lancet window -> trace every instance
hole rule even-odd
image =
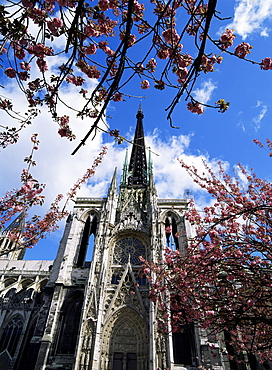
[[[60,317],[59,334],[59,338],[57,346],[57,354],[74,354],[75,350],[76,344],[79,328],[80,319],[83,300],[81,296],[75,296],[75,297],[64,303],[62,312]]]
[[[23,327],[23,321],[21,316],[17,314],[16,316],[15,316],[8,322],[3,331],[0,342],[0,353],[6,350],[8,351],[11,357],[14,357]]]
[[[97,226],[98,222],[96,215],[92,214],[90,215],[89,215],[85,223],[81,240],[78,257],[77,262],[77,267],[83,267],[85,263],[87,252],[88,252],[88,248],[90,248],[92,243],[91,244],[92,235],[93,237],[93,243],[95,238],[97,230]]]
[[[177,228],[177,224],[175,218],[170,214],[166,217],[165,222],[165,227],[166,243],[166,247],[167,247],[173,250],[179,250],[179,244],[178,240],[179,236]]]
[[[187,365],[193,366],[193,360],[195,353],[194,343],[195,343],[194,337],[194,333],[193,324],[187,324],[185,325],[184,325],[181,332],[178,332],[172,333],[173,342],[174,362],[175,363]]]

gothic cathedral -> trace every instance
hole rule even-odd
[[[151,261],[162,260],[166,244],[185,253],[187,239],[191,234],[191,227],[184,217],[188,201],[184,199],[158,199],[153,178],[151,159],[146,157],[143,127],[143,113],[140,107],[136,116],[137,122],[133,146],[130,159],[125,158],[120,186],[117,187],[116,170],[113,176],[106,198],[77,198],[73,212],[68,218],[56,259],[52,261],[25,261],[21,252],[11,252],[0,260],[1,280],[0,349],[0,370],[51,370],[55,369],[84,370],[137,370],[196,369],[200,364],[198,359],[202,358],[207,368],[220,369],[227,368],[218,354],[216,362],[203,332],[195,325],[187,325],[181,333],[164,335],[158,334],[157,325],[159,319],[156,305],[149,301],[149,285],[145,275],[138,273],[141,267],[140,256]],[[2,233],[0,243],[1,248],[9,242],[6,236]],[[219,351],[214,343],[212,351]],[[92,249],[92,259],[88,257]]]

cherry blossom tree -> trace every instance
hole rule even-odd
[[[255,64],[265,71],[272,69],[272,60],[269,56],[255,62],[247,58],[253,46],[244,42],[235,46],[234,30],[226,29],[219,38],[210,33],[213,19],[224,20],[216,10],[217,0],[152,0],[145,6],[137,0],[98,0],[93,1],[73,0],[29,0],[15,1],[7,0],[0,8],[0,45],[2,81],[16,81],[27,101],[28,109],[25,115],[21,114],[8,98],[0,97],[0,108],[20,123],[18,127],[7,127],[1,124],[0,145],[3,148],[18,141],[20,130],[29,125],[39,113],[41,106],[46,106],[57,125],[58,134],[71,140],[75,137],[69,124],[69,109],[76,111],[78,118],[90,119],[90,128],[77,147],[74,153],[93,135],[102,128],[98,125],[105,117],[107,105],[111,102],[121,102],[126,94],[126,86],[133,80],[137,80],[143,92],[151,86],[160,91],[170,87],[176,91],[173,100],[166,110],[172,127],[172,113],[183,95],[187,103],[187,108],[193,113],[202,114],[204,105],[193,98],[191,93],[200,75],[213,72],[216,65],[221,64],[226,53]],[[235,179],[225,173],[221,165],[218,177],[206,166],[207,174],[199,174],[197,169],[181,163],[199,185],[214,197],[215,203],[200,213],[192,203],[187,216],[190,222],[195,223],[196,237],[188,241],[187,251],[184,256],[178,251],[166,250],[165,261],[156,265],[145,262],[144,272],[154,271],[156,275],[150,298],[157,302],[165,320],[169,319],[169,293],[172,313],[171,317],[173,330],[177,330],[181,324],[197,320],[216,337],[225,332],[230,336],[229,345],[234,346],[237,356],[245,351],[249,356],[257,354],[261,360],[272,359],[271,328],[272,324],[271,297],[271,185],[239,165]],[[58,220],[66,216],[66,208],[59,207],[62,196],[58,196],[44,217],[34,216],[27,218],[30,209],[43,203],[43,185],[31,176],[30,169],[34,164],[33,155],[38,146],[38,137],[33,135],[33,151],[26,161],[28,168],[22,171],[22,188],[10,190],[0,201],[0,226],[2,230],[15,215],[22,213],[24,219],[23,228],[7,235],[14,243],[14,248],[32,247],[49,232],[56,229]],[[84,102],[83,109],[69,105],[63,100],[61,90],[69,85],[74,85]],[[81,184],[94,174],[106,151],[105,147],[82,179],[73,186],[66,199],[73,198]],[[220,97],[212,108],[224,113],[230,104]],[[123,140],[116,128],[107,132],[119,142]],[[93,81],[94,89],[87,91],[87,81]],[[65,115],[60,114],[60,104],[68,109]],[[176,19],[183,19],[182,25]],[[244,185],[240,179],[240,174],[244,180]],[[184,39],[187,46],[183,48]]]
[[[92,119],[89,130],[76,149],[74,153],[83,145],[89,136],[95,134],[100,122],[105,116],[106,109],[110,101],[120,102],[126,94],[126,85],[136,78],[143,91],[152,86],[159,91],[169,87],[177,90],[171,104],[166,109],[172,127],[172,113],[183,94],[188,101],[187,107],[192,113],[203,114],[203,105],[192,97],[191,92],[199,76],[214,71],[215,65],[222,62],[224,53],[228,53],[240,59],[246,59],[252,47],[244,42],[234,47],[235,34],[228,28],[219,38],[209,33],[213,19],[224,20],[216,10],[217,0],[171,0],[167,1],[153,0],[146,4],[141,3],[136,0],[109,0],[87,1],[62,0],[14,1],[8,0],[0,7],[0,49],[2,61],[3,75],[6,79],[16,80],[28,103],[29,109],[25,118],[20,115],[9,99],[0,98],[0,107],[13,117],[19,119],[20,127],[2,127],[0,141],[2,148],[17,141],[20,130],[28,124],[38,114],[40,105],[46,105],[53,118],[59,126],[58,131],[60,136],[73,140],[74,135],[69,125],[69,115],[60,115],[58,107],[61,104],[77,112],[78,117]],[[71,83],[78,88],[78,94],[86,101],[83,108],[68,106],[61,96],[61,89]],[[228,108],[229,103],[220,97],[213,107],[224,113]],[[255,63],[265,70],[272,69],[272,60],[268,57]],[[85,85],[87,80],[93,80],[96,85],[92,91],[87,91]],[[187,51],[181,44],[186,39]],[[184,19],[182,23],[176,19]]]
[[[21,179],[22,186],[6,193],[0,200],[0,229],[1,237],[7,237],[12,243],[5,243],[1,247],[0,256],[5,255],[15,250],[19,250],[25,248],[31,248],[38,243],[39,240],[45,238],[48,234],[53,232],[58,229],[59,223],[62,219],[68,216],[67,206],[70,200],[75,198],[80,187],[88,181],[95,173],[97,167],[102,161],[104,156],[107,152],[107,147],[103,147],[101,151],[91,166],[76,183],[72,186],[67,195],[65,201],[63,194],[58,194],[48,210],[43,217],[37,214],[28,216],[31,210],[33,212],[34,206],[42,206],[45,199],[42,193],[45,187],[45,184],[40,184],[38,180],[34,179],[30,172],[31,167],[35,166],[34,153],[39,147],[38,135],[34,134],[31,138],[33,145],[32,150],[30,155],[23,160],[27,163],[27,168],[22,170]],[[19,220],[14,228],[7,228],[10,222],[19,215]]]
[[[167,321],[171,318],[173,331],[178,331],[181,326],[189,322],[198,321],[208,333],[219,339],[227,340],[228,348],[233,347],[229,357],[237,361],[252,361],[257,356],[258,361],[272,360],[272,280],[271,276],[272,266],[272,251],[271,247],[272,231],[272,184],[255,176],[254,171],[248,170],[238,163],[234,176],[230,176],[219,162],[219,173],[215,174],[206,164],[206,173],[199,173],[197,169],[180,161],[183,166],[197,184],[214,198],[213,204],[199,212],[192,200],[186,218],[195,226],[195,237],[188,240],[185,254],[167,248],[164,260],[156,264],[144,262],[144,273],[151,275],[156,274],[152,281],[151,299],[156,302],[164,318],[160,325],[160,330],[167,330]],[[268,140],[268,150],[271,156],[272,142]],[[262,143],[256,140],[257,144],[264,147]]]

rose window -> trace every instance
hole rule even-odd
[[[117,241],[115,245],[113,259],[113,263],[119,265],[128,263],[129,258],[132,265],[139,265],[140,263],[139,257],[142,256],[144,259],[146,254],[145,249],[145,247],[142,241],[136,238],[132,237],[126,237]]]

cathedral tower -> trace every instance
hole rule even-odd
[[[144,115],[140,106],[136,116],[137,122],[130,160],[125,159],[119,193],[116,184],[116,173],[114,174],[112,182],[108,192],[108,197],[99,204],[92,205],[88,199],[86,211],[82,210],[86,201],[79,198],[75,208],[81,210],[81,218],[96,217],[97,228],[95,232],[95,239],[93,259],[86,289],[80,333],[80,337],[77,347],[77,360],[76,369],[106,370],[110,369],[115,370],[150,370],[170,368],[174,361],[172,347],[169,337],[164,337],[157,334],[156,319],[156,308],[148,299],[149,287],[145,276],[139,274],[141,263],[139,257],[154,261],[161,258],[167,242],[165,228],[171,224],[175,233],[184,234],[185,227],[183,215],[188,202],[177,200],[158,200],[153,178],[151,159],[147,163],[143,124]],[[173,247],[183,249],[185,245],[185,239],[173,237]]]
[[[50,315],[59,323],[50,323],[51,329],[52,343],[44,342],[44,350],[48,355],[47,362],[51,362],[51,367],[47,365],[46,369],[51,369],[62,361],[64,365],[75,360],[73,369],[112,370],[150,370],[170,368],[174,362],[172,344],[168,336],[164,337],[157,334],[156,315],[156,308],[148,299],[149,287],[145,276],[139,274],[141,263],[139,257],[153,261],[161,259],[167,242],[174,248],[185,249],[185,232],[184,214],[187,204],[187,200],[158,200],[154,184],[151,160],[147,161],[143,126],[143,113],[140,106],[136,116],[137,122],[133,144],[129,161],[126,154],[120,186],[118,190],[115,170],[106,198],[77,198],[73,214],[70,218],[59,249],[59,253],[51,272],[51,281],[55,288],[56,300],[52,302]],[[80,322],[73,322],[79,326],[78,341],[74,343],[75,334],[70,327],[72,318],[77,308],[81,315]],[[93,244],[93,256],[91,262],[86,261],[87,251]],[[170,238],[165,232],[166,226],[171,226],[173,233]],[[58,311],[62,317],[57,319]],[[176,238],[178,232],[182,237]]]

